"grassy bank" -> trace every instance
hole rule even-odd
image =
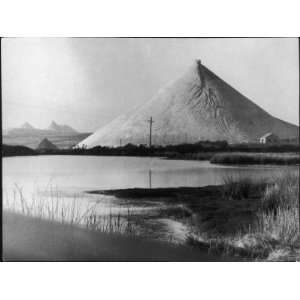
[[[22,188],[15,184],[13,199],[5,199],[4,204],[4,210],[10,213],[20,214],[29,218],[44,220],[62,224],[66,224],[108,234],[113,233],[128,235],[138,235],[133,217],[129,209],[126,214],[122,214],[118,213],[114,214],[111,213],[103,215],[99,215],[96,209],[97,203],[87,205],[83,208],[80,202],[84,202],[84,198],[79,194],[74,194],[72,198],[68,199],[65,203],[64,198],[58,191],[53,190],[51,186],[49,193],[49,198],[37,197],[33,195],[30,200],[24,196]]]
[[[256,183],[251,180],[244,180],[228,179],[224,188],[222,197],[222,201],[237,202],[243,203],[245,210],[236,210],[233,212],[236,216],[233,218],[248,216],[247,222],[242,226],[236,226],[235,231],[227,230],[218,230],[218,226],[211,226],[211,224],[205,229],[204,225],[206,221],[193,225],[191,234],[188,239],[188,243],[200,248],[209,245],[212,252],[216,254],[220,253],[232,256],[236,256],[247,257],[252,259],[273,260],[300,260],[299,208],[299,173],[294,173],[286,172],[277,177],[273,178],[263,186]],[[251,198],[251,193],[253,189],[257,189],[260,195],[256,200],[256,206],[247,204],[247,199]]]
[[[98,216],[94,206],[90,206],[83,212],[77,208],[80,198],[65,207],[59,197],[45,201],[41,199],[28,203],[24,198],[19,188],[15,200],[4,204],[4,226],[6,254],[7,259],[17,260],[22,258],[27,259],[41,259],[36,251],[42,247],[43,259],[68,260],[68,254],[71,260],[205,260],[244,260],[300,260],[299,221],[299,173],[295,171],[286,171],[277,176],[258,181],[249,178],[225,177],[223,185],[197,188],[182,187],[176,188],[141,189],[136,188],[120,190],[92,191],[88,193],[112,195],[125,200],[127,204],[137,205],[145,197],[148,203],[158,201],[168,207],[153,217],[172,219],[188,226],[189,230],[186,240],[186,246],[177,248],[186,250],[175,250],[168,257],[168,251],[174,247],[167,243],[157,244],[147,240],[139,233],[137,223],[147,217],[143,215],[133,217],[129,210],[127,216],[121,215]],[[151,244],[156,250],[155,258],[143,248],[143,241],[151,248]],[[51,235],[54,246],[49,242],[44,242],[46,238],[50,240]],[[85,243],[91,245],[84,250],[80,247],[86,247]],[[22,252],[28,246],[27,253]]]
[[[77,194],[68,204],[63,202],[62,196],[54,191],[50,192],[50,197],[47,202],[42,198],[27,200],[23,194],[22,188],[16,186],[13,199],[8,199],[4,202],[3,221],[3,249],[4,259],[8,261],[135,261],[215,261],[230,260],[230,258],[209,254],[206,250],[200,251],[185,245],[175,244],[146,238],[140,233],[136,217],[128,210],[127,214],[118,214],[98,215],[96,209],[96,204],[90,205],[83,211],[80,206],[80,199]]]
[[[12,146],[4,144],[2,148],[2,152],[3,156],[10,156],[25,155],[29,153],[40,155],[83,155],[106,156],[149,156],[164,157],[178,159],[186,159],[209,160],[214,154],[221,153],[234,153],[238,152],[247,153],[299,153],[300,149],[299,144],[276,144],[272,145],[264,144],[229,144],[225,141],[217,141],[213,142],[209,141],[201,141],[193,144],[184,144],[160,146],[155,145],[150,148],[146,145],[137,145],[129,144],[118,147],[98,146],[88,149],[84,148],[72,149],[42,150],[42,151],[30,149],[29,147],[17,148],[21,146]]]
[[[92,193],[101,193],[135,201],[145,197],[150,201],[162,201],[175,204],[183,211],[173,216],[170,212],[169,218],[175,218],[188,225],[190,229],[186,242],[193,247],[218,255],[229,256],[236,259],[259,260],[300,260],[299,219],[299,173],[295,171],[283,171],[280,175],[258,181],[249,178],[229,177],[224,177],[224,185],[218,186],[210,186],[199,188],[185,188],[131,189],[120,190],[92,191]]]
[[[192,144],[185,144],[161,146],[154,146],[150,148],[144,145],[137,145],[129,144],[119,147],[105,147],[99,146],[89,149],[82,148],[78,149],[37,150],[34,150],[27,147],[19,146],[2,145],[2,155],[5,156],[44,155],[59,155],[104,156],[118,156],[163,157],[169,159],[194,160],[208,160],[213,163],[220,164],[266,164],[291,165],[300,163],[300,146],[297,144],[281,144],[275,145],[253,144],[242,144],[230,145],[224,141],[214,142],[205,141]]]
[[[167,155],[168,160],[169,159],[198,160],[208,160],[212,163],[217,164],[261,164],[284,165],[293,165],[300,164],[300,152],[280,152],[276,153],[268,152],[209,152],[187,153],[182,153],[184,154],[174,152]]]
[[[2,156],[6,157],[7,156],[22,156],[33,155],[37,155],[36,151],[28,147],[24,146],[10,145],[4,145],[6,144],[2,145]]]
[[[224,164],[267,164],[288,165],[294,165],[300,163],[300,153],[247,153],[237,152],[235,153],[219,153],[212,156],[210,160],[211,163]]]

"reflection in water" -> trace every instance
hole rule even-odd
[[[283,166],[226,166],[210,164],[208,161],[198,161],[168,160],[156,158],[144,157],[105,157],[83,156],[30,156],[26,157],[5,157],[3,160],[3,184],[6,189],[17,184],[25,190],[31,191],[37,186],[44,188],[48,185],[57,186],[59,190],[74,192],[83,192],[87,190],[104,189],[119,189],[140,187],[141,188],[191,186],[201,186],[222,184],[224,176],[235,176],[260,178],[278,173],[282,170]],[[298,167],[288,167],[296,169]]]
[[[148,172],[149,176],[149,189],[153,188],[152,187],[152,171],[153,170],[149,169],[149,174]]]

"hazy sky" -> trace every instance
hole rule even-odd
[[[298,39],[124,39],[78,38],[19,38],[2,40],[2,90],[3,128],[16,127],[27,121],[34,126],[43,128],[48,126],[51,120],[70,125],[80,131],[93,131],[104,125],[120,114],[149,100],[162,86],[178,77],[197,59],[201,59],[202,63],[239,91],[273,115],[287,121],[298,124],[299,104],[298,87],[299,83]]]

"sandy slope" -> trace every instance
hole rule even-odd
[[[250,100],[245,97],[204,66],[200,61],[196,61],[183,76],[160,90],[151,100],[141,107],[119,117],[100,129],[80,143],[79,146],[86,145],[90,147],[98,145],[119,145],[121,138],[123,145],[127,143],[142,144],[148,143],[149,125],[147,121],[152,115],[154,121],[153,128],[153,144],[175,144],[187,142],[196,142],[200,140],[226,140],[230,142],[245,142],[256,141],[259,137],[268,132],[272,132],[283,138],[298,136],[298,127],[273,117]]]

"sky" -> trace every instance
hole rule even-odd
[[[161,87],[181,76],[196,59],[200,59],[204,65],[240,92],[274,116],[295,124],[299,124],[299,72],[298,39],[218,39],[174,38],[170,39],[98,38],[7,38],[2,40],[2,116],[3,128],[18,127],[26,121],[38,128],[47,128],[52,120],[60,124],[67,124],[82,132],[91,132],[105,125],[119,115],[151,99]]]

